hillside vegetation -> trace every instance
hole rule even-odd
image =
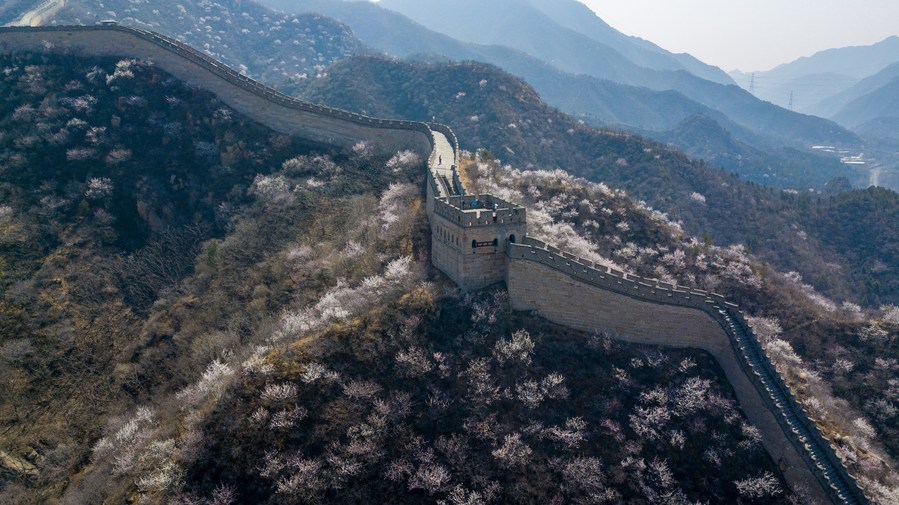
[[[310,82],[302,95],[309,100],[376,116],[424,120],[434,118],[452,125],[465,149],[487,148],[493,155],[520,167],[549,169],[560,168],[595,181],[626,189],[630,194],[681,221],[688,232],[721,245],[745,244],[757,255],[783,271],[796,271],[821,291],[837,299],[874,306],[899,301],[899,278],[896,274],[896,247],[891,230],[899,229],[898,194],[885,190],[859,190],[831,197],[797,191],[776,191],[743,181],[719,169],[691,160],[676,150],[636,136],[591,128],[545,105],[532,87],[494,67],[475,63],[431,65],[400,62],[374,57],[354,57],[334,64],[326,77]],[[839,221],[841,226],[855,230],[854,239],[836,244],[825,224]],[[863,201],[866,194],[876,194],[882,205],[876,223],[868,220],[868,207],[851,205]]]
[[[890,305],[871,311],[852,304],[839,305],[814,290],[795,272],[779,273],[740,246],[718,247],[685,233],[678,223],[671,222],[668,216],[630,199],[624,191],[574,177],[561,171],[518,170],[474,154],[461,167],[467,186],[477,193],[490,193],[528,207],[528,235],[558,246],[589,261],[674,284],[718,292],[741,307],[782,376],[827,436],[836,442],[838,453],[877,503],[893,503],[899,495],[899,478],[894,469],[899,449],[896,432],[899,364],[899,307]]]
[[[118,503],[357,502],[400,496],[413,503],[441,499],[456,503],[524,501],[533,497],[595,501],[717,498],[729,502],[802,500],[786,491],[774,462],[760,448],[757,431],[744,420],[718,366],[704,353],[623,345],[603,336],[566,331],[531,316],[511,313],[503,289],[461,297],[428,264],[429,233],[423,203],[424,166],[411,152],[374,158],[364,142],[348,153],[312,153],[301,143],[246,121],[205,92],[185,86],[146,62],[61,56],[3,56],[1,86],[8,99],[1,107],[0,238],[3,289],[0,301],[0,382],[0,503]]]
[[[365,45],[357,39],[349,28],[329,18],[315,14],[297,15],[273,12],[252,1],[226,0],[219,1],[181,2],[170,0],[155,0],[151,2],[134,2],[127,0],[68,0],[64,8],[53,17],[51,24],[79,24],[92,25],[104,20],[113,20],[121,24],[159,32],[179,40],[248,75],[268,83],[276,84],[302,80],[318,75],[332,62],[356,53],[365,51]]]

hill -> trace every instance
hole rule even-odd
[[[851,87],[822,101],[816,109],[816,112],[825,117],[831,117],[837,114],[853,101],[873,92],[884,86],[899,75],[899,59],[897,63],[889,65],[879,72],[859,81]]]
[[[699,114],[688,118],[667,132],[660,134],[646,134],[652,138],[670,143],[681,148],[692,157],[708,161],[755,183],[783,188],[824,188],[836,179],[851,177],[855,187],[867,183],[867,174],[858,171],[853,173],[836,158],[819,156],[798,149],[786,148],[757,149],[736,137],[707,114]]]
[[[322,72],[327,64],[350,54],[366,53],[368,46],[394,55],[421,58],[436,54],[459,60],[476,60],[496,64],[528,80],[551,103],[598,126],[624,128],[660,139],[673,138],[664,133],[695,113],[709,114],[741,141],[759,150],[778,151],[785,142],[781,135],[794,138],[787,143],[803,149],[813,144],[853,144],[829,125],[813,124],[818,120],[786,115],[772,107],[745,116],[741,111],[747,107],[742,101],[725,98],[730,104],[726,114],[750,118],[745,127],[718,110],[720,97],[704,104],[679,92],[652,90],[584,75],[576,76],[521,51],[504,46],[463,43],[427,29],[398,14],[368,2],[312,0],[285,3],[268,0],[268,5],[306,14],[299,16],[273,12],[254,2],[222,2],[203,7],[198,4],[170,5],[163,0],[137,6],[123,0],[101,3],[94,0],[70,0],[51,23],[94,23],[111,17],[126,25],[157,30],[196,47],[256,78],[293,94],[303,81]],[[697,66],[690,57],[671,55],[648,43],[605,29],[602,39],[634,57],[651,60],[664,67]],[[815,166],[831,161],[811,156],[790,156],[770,162],[781,168],[796,166],[799,173],[815,173]],[[732,162],[725,153],[706,152],[708,162],[728,167],[747,177],[768,168]],[[800,188],[823,186],[822,176],[806,180],[787,174],[786,178],[755,179],[775,185],[787,182]],[[720,90],[703,89],[707,81],[686,77],[685,91],[701,98],[720,95]],[[701,152],[705,139],[677,135],[677,146],[690,152]],[[544,9],[572,22],[579,3],[560,10]],[[599,30],[603,22],[591,14],[589,22],[578,28],[589,35],[594,23]],[[864,178],[845,168],[839,176],[849,178],[853,184],[864,184]],[[578,42],[594,47],[598,42],[573,30]],[[319,14],[329,15],[349,24],[364,43],[342,25]],[[178,17],[159,14],[178,10]],[[647,82],[656,82],[660,76],[654,73]],[[699,74],[710,70],[699,64]],[[685,77],[672,74],[678,83]]]
[[[814,156],[796,149],[783,149],[781,140],[769,135],[770,123],[762,134],[736,123],[715,107],[702,104],[677,91],[662,91],[624,84],[583,74],[576,75],[561,71],[554,65],[507,46],[465,43],[428,29],[395,12],[370,2],[350,2],[326,0],[308,0],[290,1],[264,0],[265,5],[290,12],[321,13],[347,23],[366,44],[392,55],[426,61],[442,61],[440,56],[459,61],[473,60],[494,64],[526,80],[550,104],[595,126],[618,128],[639,133],[658,140],[671,143],[693,155],[701,155],[707,162],[722,166],[756,182],[780,187],[819,188],[835,177],[847,177],[856,185],[866,185],[867,176],[836,164],[833,158]],[[634,58],[646,57],[659,64],[659,49],[647,42],[625,36],[611,29],[591,12],[579,17],[585,7],[577,2],[556,10],[547,8],[547,4],[534,5],[547,11],[547,16],[555,16],[586,37],[598,37]],[[764,156],[752,155],[735,163],[733,155],[705,148],[708,139],[702,135],[694,137],[692,131],[668,132],[697,113],[712,117],[750,151],[768,153]],[[778,177],[760,177],[775,166]],[[771,117],[772,122],[784,122],[785,118]],[[671,68],[674,63],[669,62],[661,68]],[[824,133],[814,138],[829,137]],[[690,57],[683,56],[689,64]]]
[[[638,137],[589,128],[545,105],[531,87],[512,76],[488,65],[472,64],[429,65],[399,62],[375,57],[354,57],[334,64],[325,78],[312,81],[303,96],[313,101],[368,114],[422,120],[434,117],[453,125],[465,149],[486,148],[505,160],[522,167],[560,168],[592,180],[627,189],[630,194],[683,221],[687,231],[698,236],[708,235],[719,244],[746,243],[760,256],[784,271],[797,270],[827,294],[842,299],[853,299],[875,304],[896,300],[899,290],[895,275],[884,272],[875,275],[879,284],[847,282],[847,276],[834,272],[833,263],[843,272],[860,271],[865,268],[842,257],[819,241],[828,230],[810,227],[799,212],[810,205],[813,213],[829,213],[826,201],[809,194],[795,195],[791,192],[776,192],[740,180],[701,162],[692,161],[678,151]],[[875,252],[864,261],[867,266],[883,260]],[[706,197],[700,206],[691,196],[694,192]],[[864,243],[855,244],[863,251],[867,250]],[[886,192],[892,198],[899,198],[894,192]]]
[[[168,0],[157,0],[135,4],[127,0],[71,0],[52,19],[52,24],[95,24],[103,20],[112,19],[124,25],[157,31],[194,47],[246,74],[271,83],[282,83],[315,77],[329,64],[344,57],[366,50],[366,46],[356,38],[348,27],[333,20],[319,15],[299,15],[276,13],[254,2],[227,0],[219,2],[175,2]]]
[[[678,54],[672,53],[644,39],[625,35],[611,27],[581,2],[574,0],[529,0],[530,4],[558,24],[614,49],[640,67],[659,70],[684,70],[703,79],[726,85],[734,84],[733,80],[719,68],[704,63],[689,54]]]
[[[11,0],[2,3],[0,6],[0,24],[4,25],[15,21],[25,12],[35,5],[29,0]]]
[[[673,55],[658,48],[622,35],[604,23],[582,4],[569,0],[558,2],[533,2],[529,0],[504,0],[488,3],[467,0],[462,2],[386,0],[379,3],[384,7],[398,12],[431,29],[463,41],[487,45],[505,45],[550,62],[559,69],[574,74],[584,73],[628,84],[647,85],[648,70],[685,70],[684,65]],[[713,75],[719,80],[731,84],[730,79],[720,70],[706,66],[703,73]],[[621,53],[620,48],[635,57],[635,61]],[[570,22],[575,22],[576,30],[565,25]]]

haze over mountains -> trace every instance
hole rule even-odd
[[[813,139],[828,139],[829,143],[851,144],[858,141],[852,134],[828,122],[799,116],[757,100],[735,86],[727,86],[720,83],[734,84],[713,67],[691,65],[688,73],[683,65],[674,71],[672,61],[683,61],[683,57],[677,57],[666,52],[653,52],[656,58],[645,57],[647,43],[615,32],[583,5],[573,0],[554,2],[532,2],[528,0],[505,0],[498,2],[480,2],[472,0],[460,3],[447,0],[385,0],[380,5],[395,10],[428,27],[468,42],[506,45],[540,59],[565,72],[589,75],[627,85],[643,87],[659,91],[676,90],[691,100],[727,115],[733,121],[774,143],[805,146]],[[643,63],[653,63],[654,67],[644,67],[621,55],[619,48],[638,55]],[[664,55],[667,62],[664,66],[657,64]],[[716,82],[706,79],[711,73]]]
[[[864,79],[872,76],[899,60],[899,37],[894,36],[872,45],[829,49],[778,66],[768,71],[746,72],[734,71],[729,74],[741,86],[748,90],[754,74],[754,90],[757,97],[787,108],[792,90],[794,110],[823,117],[832,117],[839,109],[830,98],[845,92]]]
[[[701,63],[687,55],[675,55],[639,38],[629,37],[615,31],[579,2],[535,2],[515,0],[460,5],[450,2],[347,2],[331,0],[263,0],[264,5],[293,12],[318,12],[347,23],[366,44],[395,56],[437,61],[442,57],[457,60],[474,60],[492,63],[528,81],[549,103],[592,124],[626,129],[661,140],[677,139],[678,147],[758,182],[784,187],[818,187],[836,176],[851,178],[858,185],[867,185],[867,175],[841,167],[836,160],[794,151],[786,159],[775,153],[763,164],[744,171],[745,162],[735,163],[733,157],[709,150],[707,145],[728,142],[731,136],[751,150],[767,150],[784,146],[802,149],[820,143],[850,146],[861,143],[856,136],[830,122],[793,113],[758,100],[733,85],[733,81],[719,69]],[[722,132],[729,138],[712,138],[685,135],[679,125],[698,113],[720,125],[709,131]],[[798,161],[812,177],[799,183],[791,177],[781,177]],[[394,8],[414,19],[402,16],[386,8]]]

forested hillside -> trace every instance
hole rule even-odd
[[[563,330],[531,316],[511,313],[503,289],[461,297],[428,264],[429,235],[423,203],[424,164],[409,152],[374,158],[362,142],[350,153],[312,153],[301,143],[250,123],[206,93],[176,81],[146,62],[61,56],[3,56],[0,150],[0,257],[3,265],[0,304],[0,382],[0,503],[68,502],[279,503],[315,500],[337,503],[403,496],[409,501],[504,502],[526,497],[649,501],[666,495],[689,501],[711,495],[730,502],[762,496],[774,504],[792,499],[768,454],[760,449],[758,431],[744,420],[717,365],[706,354],[618,344],[607,337]],[[624,198],[621,213],[636,212]]]
[[[878,193],[887,205],[876,226],[865,220],[864,208],[839,210],[841,226],[862,230],[853,241],[836,245],[823,223],[838,220],[829,197],[793,191],[776,191],[743,181],[719,169],[690,159],[675,149],[635,136],[591,128],[545,105],[532,87],[494,67],[475,63],[431,65],[398,62],[375,57],[354,57],[335,64],[324,78],[315,80],[302,94],[309,100],[377,116],[427,120],[433,117],[452,125],[465,149],[487,148],[494,156],[518,166],[549,169],[560,168],[592,180],[627,189],[629,193],[678,219],[690,233],[724,245],[740,242],[782,271],[797,271],[820,290],[838,299],[875,306],[898,301],[899,277],[895,273],[895,243],[885,231],[899,229],[899,215],[894,211],[899,195],[888,190]],[[846,202],[856,202],[864,190],[845,195]]]

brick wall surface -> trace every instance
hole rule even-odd
[[[826,494],[800,454],[796,450],[750,380],[743,371],[725,332],[717,322],[698,309],[646,302],[594,286],[590,286],[556,269],[533,261],[509,259],[507,283],[514,310],[537,311],[542,316],[558,324],[586,331],[602,331],[612,333],[619,339],[634,343],[702,349],[712,354],[721,366],[735,392],[740,405],[750,422],[761,430],[765,448],[780,466],[791,485],[800,484],[815,492],[817,498],[823,502],[829,501]]]

